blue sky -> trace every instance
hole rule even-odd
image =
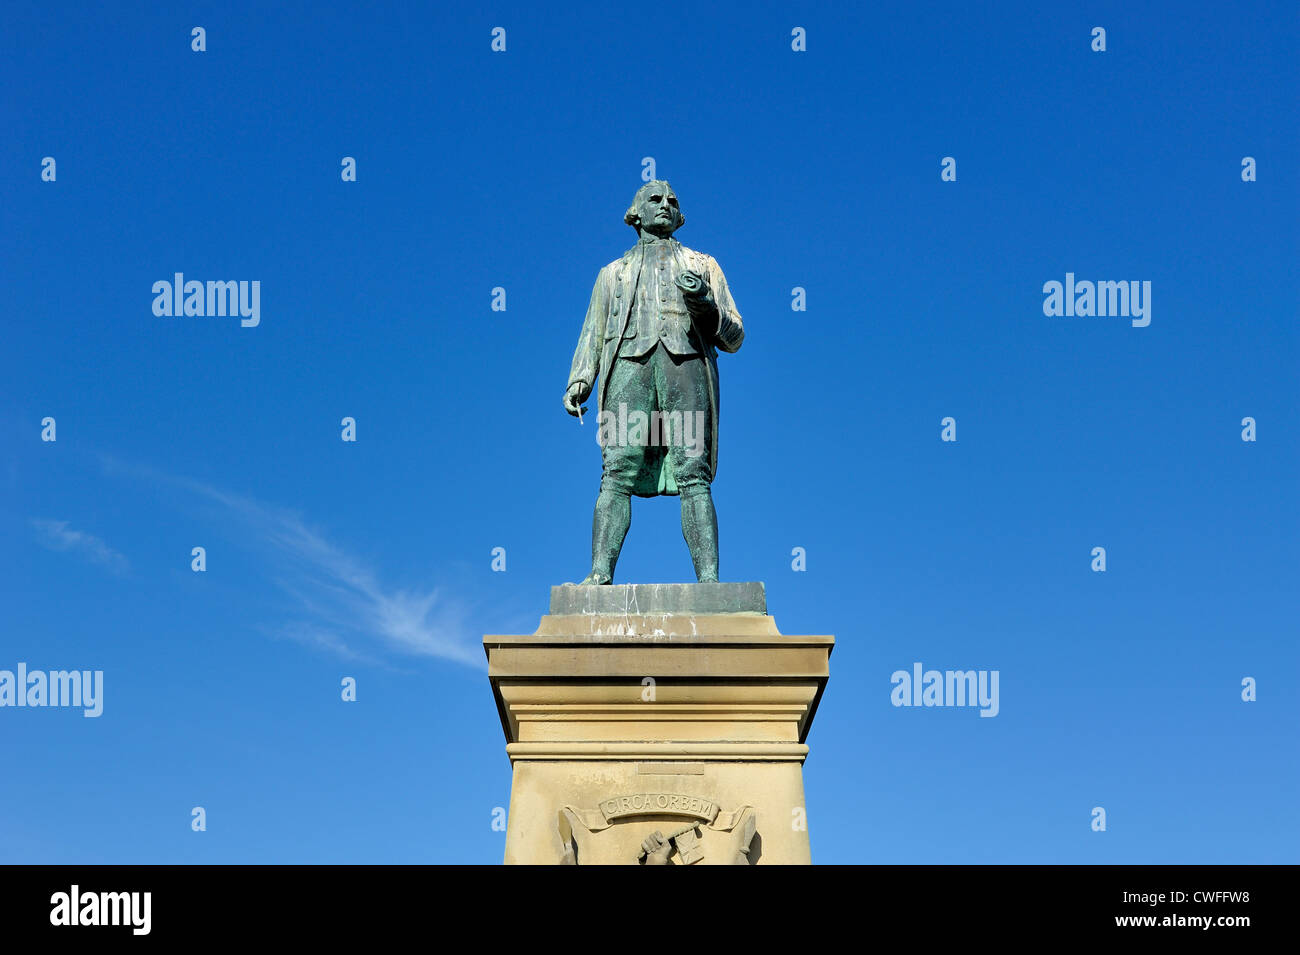
[[[1297,18],[1293,4],[904,5],[666,4],[654,8],[494,4],[469,12],[354,5],[218,3],[161,11],[154,5],[32,4],[6,11],[0,240],[6,345],[0,358],[0,573],[7,582],[0,668],[104,670],[104,713],[0,708],[0,862],[500,862],[492,808],[509,804],[510,771],[479,644],[484,633],[532,632],[554,585],[586,573],[600,449],[559,403],[595,273],[636,239],[621,219],[651,155],[689,220],[677,238],[719,260],[748,331],[742,351],[724,356],[717,500],[724,580],[762,580],[782,632],[836,634],[831,680],[812,731],[804,778],[816,862],[1295,862],[1297,857],[1297,477]],[[1000,671],[1000,712],[891,706],[891,673],[914,664]],[[675,499],[637,500],[620,581],[690,580]],[[178,271],[196,279],[261,281],[261,322],[153,315],[151,286]],[[1044,282],[1077,279],[1151,281],[1151,322],[1043,315]],[[355,705],[339,700],[344,675],[359,681]],[[341,157],[357,158],[357,182],[340,181]],[[191,27],[207,29],[207,52],[190,51]],[[190,831],[191,807],[207,809],[207,832]],[[193,546],[207,548],[207,572],[189,570]],[[342,417],[357,419],[358,441],[340,441]],[[957,182],[940,181],[942,157],[957,159]],[[1093,806],[1107,809],[1107,832],[1090,830]],[[492,548],[506,547],[507,572],[491,572]],[[1092,27],[1107,29],[1107,51],[1090,50]],[[957,442],[939,440],[945,416],[957,419]],[[807,29],[807,52],[790,50],[793,27]],[[1244,416],[1257,419],[1258,441],[1240,440]],[[1107,548],[1106,573],[1089,569],[1095,546]],[[791,570],[792,547],[807,549],[807,572]],[[1244,677],[1258,680],[1258,701],[1241,701]],[[1241,181],[1244,156],[1256,158],[1258,181]],[[57,419],[57,442],[40,440],[45,416]],[[807,311],[791,311],[793,287],[807,289]]]

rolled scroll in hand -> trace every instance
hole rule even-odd
[[[720,319],[716,309],[716,304],[712,296],[711,289],[706,279],[697,272],[688,269],[683,271],[676,277],[675,284],[682,291],[688,310],[694,320],[707,319],[709,336],[716,336]]]

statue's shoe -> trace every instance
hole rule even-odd
[[[568,586],[581,586],[608,585],[612,585],[612,577],[606,575],[598,574],[594,571],[581,581],[575,584],[571,583],[565,584]]]

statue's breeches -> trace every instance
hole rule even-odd
[[[708,487],[712,480],[712,435],[709,373],[703,355],[674,356],[661,345],[648,354],[633,359],[619,358],[613,363],[599,423],[603,463],[602,490],[645,496],[680,493],[691,488]]]

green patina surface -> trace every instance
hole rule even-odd
[[[563,403],[569,414],[580,417],[589,410],[582,404],[595,394],[602,456],[602,481],[593,516],[591,571],[582,585],[609,585],[631,522],[631,496],[679,495],[682,529],[699,583],[717,583],[719,564],[717,518],[710,488],[717,469],[719,398],[717,353],[738,351],[744,339],[743,324],[720,267],[711,256],[684,247],[671,236],[685,221],[669,183],[655,179],[639,189],[623,219],[639,233],[636,245],[599,272],[574,355]]]

